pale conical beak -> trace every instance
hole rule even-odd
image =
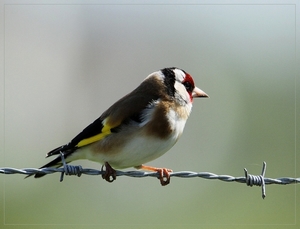
[[[195,87],[192,93],[192,96],[193,98],[204,97],[208,98],[209,97],[205,92],[200,89],[196,87]]]

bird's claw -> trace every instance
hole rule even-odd
[[[173,172],[171,169],[163,168],[157,168],[156,170],[159,174],[158,180],[159,179],[162,186],[168,185],[170,182],[170,173]]]
[[[101,171],[101,172],[106,171],[103,173],[102,174],[102,178],[106,180],[106,181],[111,183],[112,182],[115,180],[116,180],[116,170],[113,169],[108,162],[105,162],[103,166],[102,164]],[[105,166],[105,170],[104,169]]]
[[[174,172],[170,169],[164,168],[158,168],[150,166],[144,165],[134,167],[137,169],[141,169],[150,171],[157,172],[159,176],[158,177],[162,186],[165,186],[169,184],[170,182],[170,173]]]

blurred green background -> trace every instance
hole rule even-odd
[[[187,5],[84,4],[73,4],[69,1],[61,1],[60,5],[52,4],[2,4],[1,8],[4,45],[2,53],[4,72],[1,82],[1,123],[1,144],[0,167],[26,168],[31,167],[36,168],[48,162],[44,157],[47,152],[57,146],[66,143],[114,102],[137,86],[148,74],[161,68],[175,66],[182,68],[193,76],[197,86],[209,94],[210,99],[198,99],[194,101],[193,111],[181,139],[169,152],[148,165],[171,168],[175,171],[185,170],[242,176],[244,167],[252,174],[260,174],[263,160],[267,162],[266,177],[300,177],[300,173],[296,169],[299,158],[299,140],[296,146],[297,120],[299,124],[299,77],[296,56],[299,39],[296,33],[299,26],[295,18],[298,6],[292,4],[282,5],[236,5],[232,4],[214,5],[191,4]],[[157,179],[120,177],[111,185],[98,176],[66,177],[61,184],[57,173],[41,179],[23,179],[24,175],[1,175],[0,228],[154,228],[254,228],[299,228],[299,186],[291,185],[286,186],[268,185],[266,200],[261,200],[261,189],[257,187],[250,188],[245,185],[197,178],[189,179],[173,178],[170,185],[162,188]],[[100,169],[100,164],[87,161],[76,161],[84,167]]]

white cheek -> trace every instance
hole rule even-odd
[[[190,96],[186,90],[186,88],[180,83],[176,81],[174,86],[177,92],[186,103],[190,103],[192,102]]]

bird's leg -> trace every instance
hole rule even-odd
[[[170,173],[173,172],[171,169],[163,168],[159,168],[143,165],[141,165],[134,168],[139,169],[150,171],[158,172],[159,174],[158,180],[159,179],[162,186],[164,186],[170,183]]]
[[[108,162],[105,162],[103,166],[102,164],[101,171],[103,172],[104,170],[103,169],[105,165],[105,173],[102,174],[102,178],[109,182],[114,182],[112,181],[116,180],[116,170],[113,169]]]

